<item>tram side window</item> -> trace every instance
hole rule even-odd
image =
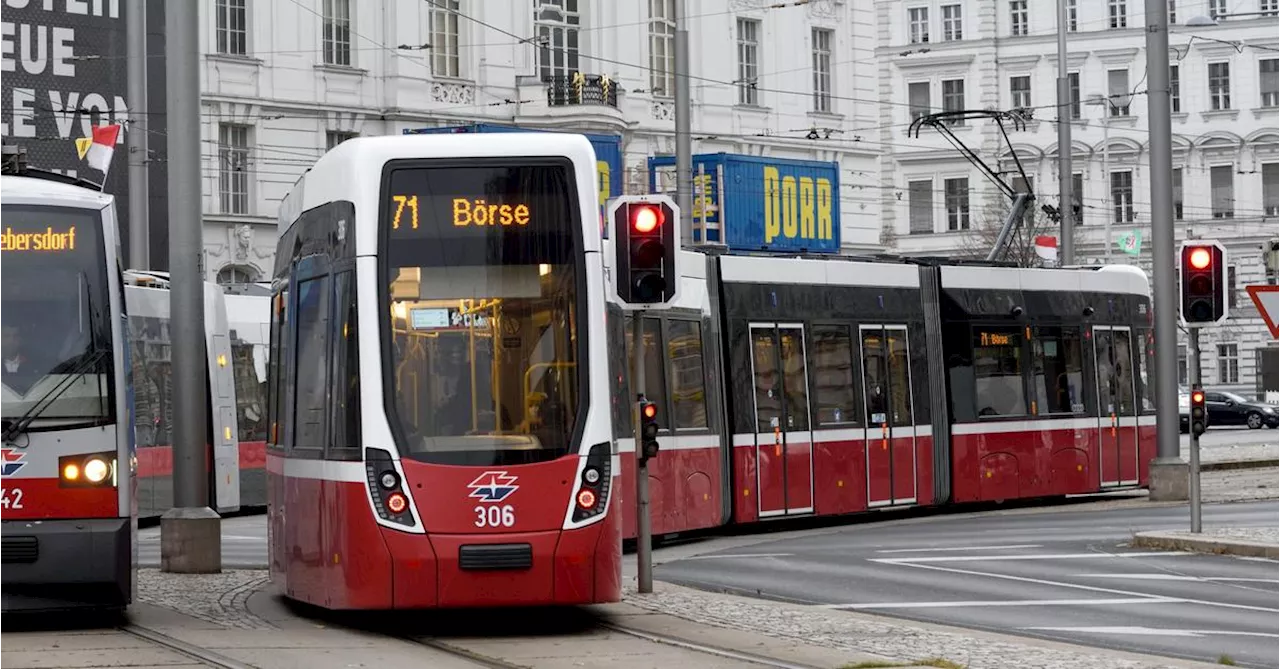
[[[294,422],[296,427],[293,445],[295,449],[318,450],[323,447],[325,434],[328,351],[327,343],[328,335],[328,276],[301,282],[298,287],[297,340],[294,363],[296,369]]]
[[[287,299],[287,290],[272,296],[269,342],[271,350],[268,359],[268,402],[269,430],[267,438],[269,446],[279,447],[283,446],[282,392],[283,384],[283,376],[286,370],[282,335]]]
[[[700,324],[693,320],[667,320],[667,349],[670,361],[670,378],[674,417],[675,429],[695,429],[707,427],[705,387]]]
[[[813,344],[812,364],[814,377],[815,409],[816,422],[821,425],[859,424],[859,413],[856,408],[854,371],[851,339],[848,326],[814,326],[812,330]]]
[[[1141,348],[1137,353],[1138,357],[1139,379],[1139,396],[1141,400],[1141,413],[1152,413],[1156,412],[1154,374],[1156,369],[1155,364],[1155,349],[1153,331],[1145,328],[1137,331]]]
[[[658,411],[656,421],[661,429],[670,429],[671,424],[667,416],[666,383],[661,346],[660,322],[656,319],[645,318],[643,322],[643,335],[645,378],[645,395],[648,400],[655,403]],[[629,316],[626,321],[626,337],[628,376],[634,368],[634,349],[632,320]],[[632,389],[636,388],[633,380]]]
[[[332,389],[329,414],[333,418],[329,457],[343,458],[359,454],[360,438],[360,397],[356,299],[351,271],[345,271],[335,276],[334,285],[332,326],[330,337],[333,343],[332,360]]]
[[[974,328],[972,335],[975,399],[979,417],[990,416],[1021,416],[1027,414],[1027,398],[1023,376],[1023,328],[1014,326],[984,326]]]
[[[239,338],[237,331],[233,329],[230,333],[233,375],[234,376],[237,405],[237,423],[240,442],[261,442],[266,440],[266,417],[265,413],[266,385],[265,359],[259,361],[259,345]]]
[[[171,344],[168,319],[135,315],[129,317],[132,356],[135,411],[135,438],[137,447],[167,446],[172,444],[172,407]]]
[[[1079,328],[1039,327],[1034,330],[1032,357],[1032,381],[1036,396],[1037,414],[1057,414],[1080,413],[1084,412],[1083,387],[1082,341]]]

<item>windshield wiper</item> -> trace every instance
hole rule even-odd
[[[0,438],[5,442],[10,442],[19,435],[27,431],[31,423],[78,380],[100,364],[112,351],[101,349],[94,351],[85,357],[53,388],[47,392],[29,409],[22,416],[6,422],[7,426]]]

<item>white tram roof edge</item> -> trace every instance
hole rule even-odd
[[[112,204],[115,199],[111,195],[80,186],[44,179],[11,175],[5,175],[0,192],[6,204],[50,204],[49,200],[56,200],[57,204],[97,209],[102,209]]]

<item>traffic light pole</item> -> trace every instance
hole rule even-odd
[[[643,446],[641,406],[645,396],[645,372],[643,362],[644,349],[643,340],[643,311],[637,311],[632,313],[633,341],[633,378],[635,386],[636,399],[633,410],[634,440],[636,453],[637,535],[636,543],[637,549],[638,593],[651,593],[653,588],[652,581],[650,501],[647,459],[644,457]]]
[[[1189,414],[1188,427],[1189,437],[1189,492],[1191,533],[1201,533],[1200,455],[1199,435]],[[1201,367],[1199,341],[1199,327],[1189,327],[1188,332],[1189,360],[1188,380],[1192,392],[1199,390],[1201,381]]]

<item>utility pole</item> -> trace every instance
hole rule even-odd
[[[1189,488],[1191,533],[1201,533],[1200,457],[1199,434],[1194,428],[1190,415],[1188,422],[1189,442]],[[1198,327],[1188,327],[1188,345],[1190,349],[1188,359],[1188,380],[1191,393],[1201,391],[1201,366]]]
[[[1072,117],[1071,96],[1067,63],[1067,29],[1068,13],[1067,2],[1060,0],[1058,4],[1058,60],[1057,99],[1059,174],[1059,193],[1060,245],[1061,255],[1058,266],[1063,267],[1074,264],[1073,209],[1074,205],[1071,136],[1071,124]]]
[[[1148,120],[1150,140],[1149,159],[1150,170],[1154,311],[1154,329],[1156,352],[1157,456],[1150,465],[1150,499],[1156,501],[1185,499],[1188,470],[1180,458],[1179,418],[1176,357],[1177,343],[1177,311],[1173,213],[1169,57],[1168,52],[1168,10],[1166,0],[1145,0]]]
[[[675,86],[675,111],[676,171],[677,182],[676,203],[681,215],[681,247],[687,248],[692,246],[693,237],[692,212],[692,141],[691,134],[689,68],[689,47],[688,34],[685,24],[685,0],[674,0],[675,21],[674,52]],[[707,243],[704,228],[702,243]]]
[[[206,505],[209,483],[205,456],[207,425],[205,398],[205,359],[202,258],[201,154],[199,44],[199,4],[192,2],[174,2],[165,4],[169,215],[170,297],[174,431],[174,507],[161,516],[162,571],[186,573],[215,573],[221,571],[220,516]]]
[[[652,581],[650,495],[647,459],[643,451],[642,424],[641,408],[645,399],[645,379],[643,329],[643,311],[634,311],[632,315],[633,335],[632,339],[634,391],[636,395],[633,412],[635,450],[637,459],[636,478],[637,502],[637,538],[636,542],[638,579],[638,592],[643,593],[652,593]]]
[[[128,259],[129,267],[135,269],[150,269],[149,240],[148,148],[146,124],[147,104],[146,100],[147,80],[146,0],[130,0],[125,9],[126,27],[127,90],[130,112],[127,133],[128,148],[129,222],[129,240]]]

